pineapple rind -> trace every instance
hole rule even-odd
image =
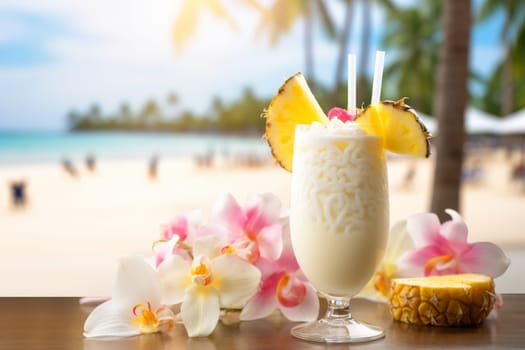
[[[393,279],[390,296],[390,311],[394,319],[403,322],[416,325],[445,326],[462,326],[477,325],[483,322],[495,305],[494,282],[490,276],[478,274],[457,274],[459,275],[438,276],[415,278]]]

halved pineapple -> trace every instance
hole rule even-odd
[[[392,280],[390,299],[390,311],[395,320],[416,325],[449,326],[461,326],[476,325],[482,323],[491,311],[495,303],[494,283],[490,276],[478,274],[457,274],[459,275],[436,276],[413,278],[401,278]]]
[[[267,140],[273,155],[276,160],[282,167],[288,171],[292,172],[292,162],[295,131],[296,124],[310,124],[313,122],[319,122],[323,124],[328,124],[329,120],[319,105],[308,86],[304,76],[299,72],[286,80],[272,100],[268,108],[264,113],[266,120],[266,131],[264,136]]]
[[[368,106],[363,112],[357,115],[355,121],[369,134],[378,136],[382,138],[385,149],[395,153],[423,157],[428,157],[430,154],[429,138],[432,137],[413,109],[409,106],[405,104],[405,97],[397,101],[382,101],[377,104]]]

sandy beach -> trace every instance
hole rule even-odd
[[[68,175],[58,164],[20,165],[0,165],[0,273],[3,277],[0,286],[0,296],[58,295],[65,296],[105,296],[110,294],[113,276],[118,258],[123,255],[151,253],[151,243],[158,238],[160,225],[179,213],[195,209],[209,210],[219,193],[231,192],[242,204],[249,193],[270,192],[277,194],[285,206],[289,205],[290,174],[271,163],[257,167],[237,167],[219,163],[214,167],[204,169],[196,167],[192,159],[160,159],[157,180],[150,180],[147,175],[147,161],[99,161],[93,174],[80,166],[77,178]],[[525,264],[525,237],[523,233],[523,216],[525,212],[525,193],[520,185],[510,183],[508,163],[501,153],[495,153],[484,159],[483,176],[479,183],[465,184],[462,193],[463,213],[470,230],[469,238],[470,242],[490,240],[500,245],[513,261],[507,273],[496,280],[498,291],[504,293],[525,292],[525,276],[518,270]],[[416,160],[414,177],[409,185],[404,184],[405,175],[412,161],[404,159],[394,159],[389,162],[391,224],[414,213],[428,211],[433,167],[433,160]],[[26,179],[29,202],[28,208],[14,211],[9,204],[8,181],[20,178]]]

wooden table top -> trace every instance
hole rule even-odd
[[[182,325],[177,324],[173,332],[169,335],[158,334],[113,340],[102,340],[84,339],[82,335],[83,323],[92,308],[80,305],[77,298],[0,298],[0,349],[5,350],[59,349],[110,350],[149,350],[164,349],[175,350],[182,349],[205,350],[238,349],[322,349],[330,348],[343,349],[357,348],[361,350],[376,349],[463,349],[471,348],[482,349],[525,349],[525,294],[508,294],[503,296],[504,306],[498,313],[497,318],[488,319],[479,327],[459,328],[415,327],[393,321],[388,312],[386,305],[358,299],[352,301],[353,314],[357,319],[381,326],[385,329],[386,337],[372,342],[352,345],[344,344],[328,345],[301,341],[292,337],[289,332],[291,327],[296,325],[279,316],[275,316],[268,319],[231,325],[219,324],[214,333],[208,338],[189,339]]]

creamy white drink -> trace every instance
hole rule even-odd
[[[334,298],[348,298],[358,293],[372,276],[383,254],[386,243],[389,225],[388,191],[385,155],[380,139],[374,136],[369,136],[352,122],[343,123],[335,119],[326,127],[315,123],[311,125],[298,125],[296,129],[294,148],[291,197],[290,228],[293,248],[301,269],[312,284],[321,292]]]

